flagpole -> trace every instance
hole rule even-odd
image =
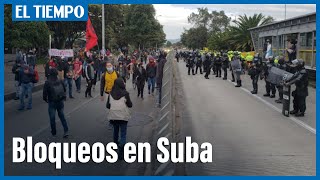
[[[105,51],[105,17],[104,8],[104,4],[102,4],[102,50]]]

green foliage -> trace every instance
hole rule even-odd
[[[142,48],[158,46],[165,44],[165,35],[163,31],[163,27],[155,18],[155,10],[153,5],[144,5],[132,4],[134,5],[129,5],[128,10],[125,16],[125,26],[124,35],[129,44],[131,44],[137,48]]]
[[[5,41],[4,43],[6,48],[16,48],[27,49],[36,47],[38,48],[40,47],[47,48],[49,44],[48,38],[50,33],[48,27],[45,22],[12,22],[11,18],[12,6],[13,5],[5,5],[5,19],[4,17],[5,25],[4,29],[5,35]]]

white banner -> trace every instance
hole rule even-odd
[[[49,56],[58,56],[63,57],[61,56],[66,57],[73,57],[74,55],[73,49],[66,49],[62,50],[56,49],[49,49]]]

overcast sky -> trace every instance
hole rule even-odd
[[[164,31],[168,40],[173,39],[179,39],[182,32],[183,32],[184,28],[189,29],[192,25],[188,24],[187,17],[193,12],[197,12],[197,8],[203,7],[207,7],[210,12],[215,10],[218,11],[224,10],[227,16],[231,17],[233,21],[237,16],[246,14],[248,15],[252,15],[256,13],[260,13],[274,17],[276,21],[284,20],[285,16],[285,4],[270,4],[266,5],[260,4],[201,4],[189,4],[185,5],[181,4],[155,4],[154,6],[156,10],[156,17],[159,21],[164,27]],[[290,18],[302,15],[309,13],[316,12],[316,5],[310,4],[288,4],[286,10],[287,10],[286,17]]]

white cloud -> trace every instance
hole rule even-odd
[[[167,39],[178,39],[185,28],[189,29],[192,25],[188,24],[187,17],[193,12],[197,12],[197,8],[203,7],[207,7],[211,11],[221,11],[221,10],[225,11],[226,15],[234,19],[242,15],[246,14],[250,16],[254,14],[261,13],[265,15],[274,17],[276,21],[284,20],[285,14],[285,4],[185,4],[155,4],[154,6],[156,10],[157,18],[162,25],[164,25],[164,31],[167,35]],[[312,4],[287,4],[286,7],[286,18],[290,18],[313,12],[316,12],[316,5]]]

